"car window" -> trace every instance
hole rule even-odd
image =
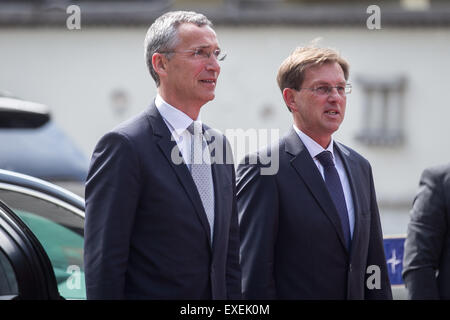
[[[18,295],[18,288],[17,283],[16,276],[10,262],[5,254],[0,250],[0,297],[3,296]]]
[[[31,230],[39,241],[46,252],[51,262],[57,283],[59,292],[61,296],[67,299],[86,299],[83,260],[83,226],[84,222],[82,217],[67,209],[48,200],[14,191],[6,190],[0,190],[0,197],[23,221]]]

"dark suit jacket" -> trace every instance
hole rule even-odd
[[[419,191],[415,198],[412,210],[405,243],[403,269],[403,275],[410,299],[450,299],[450,214],[450,164],[427,168],[421,176]]]
[[[279,171],[274,175],[260,175],[261,151],[255,158],[249,157],[237,168],[237,193],[239,218],[241,231],[241,262],[244,298],[251,299],[392,299],[392,294],[388,277],[382,239],[382,234],[370,164],[356,152],[340,144],[335,145],[335,150],[342,158],[351,185],[355,212],[355,228],[350,252],[347,251],[339,218],[323,179],[310,154],[293,128],[277,145],[268,151],[270,155],[279,154]],[[367,272],[367,268],[373,264],[379,267],[378,278],[381,288],[369,290],[366,284],[367,279],[375,272]],[[376,283],[369,279],[370,284]],[[258,164],[244,164],[249,162]]]
[[[235,196],[235,173],[233,164],[212,164],[215,198],[215,228],[212,248],[209,224],[198,192],[187,166],[183,163],[176,165],[171,159],[171,151],[179,152],[164,121],[153,103],[147,110],[108,133],[98,143],[93,154],[86,185],[85,251],[84,256],[87,299],[239,299],[241,295],[241,281],[239,261],[239,235]],[[224,147],[229,153],[229,147],[224,136],[220,135]]]

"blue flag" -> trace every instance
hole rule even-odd
[[[384,247],[389,277],[391,285],[403,285],[404,283],[402,278],[403,260],[404,248],[405,236],[400,236],[396,237],[390,237],[384,238]]]

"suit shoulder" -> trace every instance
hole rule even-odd
[[[448,164],[443,164],[429,167],[424,170],[423,173],[424,176],[434,177],[436,178],[440,177],[445,180],[449,180],[450,178],[450,163],[446,163]]]
[[[152,129],[148,120],[148,113],[144,111],[121,123],[111,130],[110,133],[117,134],[131,138],[134,137],[139,136],[143,134],[151,133]]]
[[[151,126],[150,126],[145,112],[141,112],[133,117],[121,123],[101,137],[96,146],[94,152],[100,150],[115,150],[117,151],[125,149],[129,151],[137,151],[141,141],[144,143],[148,143],[149,134],[151,134],[152,130]]]
[[[280,166],[279,149],[282,144],[280,140],[278,143],[264,147],[255,152],[247,154],[239,163],[237,170],[237,178],[238,180],[245,176],[250,177],[261,179],[265,181],[272,178],[276,177]]]
[[[442,191],[446,190],[450,190],[450,163],[448,164],[443,164],[430,167],[426,168],[422,173],[421,178],[421,184],[426,184],[432,187],[442,189]],[[449,194],[450,192],[445,191]]]
[[[363,156],[359,153],[353,149],[339,142],[336,142],[336,143],[343,154],[348,157],[352,159],[369,167],[371,167],[370,162]]]
[[[258,150],[247,154],[239,161],[239,165],[241,166],[251,165],[259,167],[262,167],[270,165],[268,162],[273,154],[278,154],[281,143],[281,140],[279,143],[272,145],[267,146],[262,148]]]

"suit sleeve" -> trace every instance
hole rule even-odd
[[[371,215],[370,235],[367,264],[366,265],[367,267],[372,265],[379,266],[381,274],[380,275],[380,289],[370,289],[367,285],[367,281],[370,274],[366,273],[365,284],[365,299],[372,300],[392,300],[392,293],[391,286],[388,274],[383,242],[383,236],[378,206],[376,196],[371,166],[369,164],[370,194],[370,201],[371,205],[370,209]]]
[[[278,227],[278,193],[276,185],[275,175],[261,175],[260,171],[261,167],[258,165],[249,164],[249,158],[246,158],[243,163],[239,165],[237,172],[237,203],[240,227],[241,243],[241,248],[240,250],[241,258],[243,297],[250,300],[263,299],[276,299],[277,295],[274,273],[274,250]]]
[[[139,194],[139,166],[137,154],[133,148],[131,142],[124,136],[117,133],[109,133],[100,140],[95,149],[92,158],[86,184],[86,205],[84,259],[87,299],[124,299],[124,292],[125,276],[127,268],[130,241]]]
[[[445,198],[443,194],[442,186],[430,170],[425,170],[421,177],[419,191],[414,201],[410,221],[408,225],[407,237],[405,243],[403,276],[408,292],[408,299],[439,299],[439,292],[436,277],[436,272],[439,266],[439,260],[445,239],[447,221],[445,213]]]

